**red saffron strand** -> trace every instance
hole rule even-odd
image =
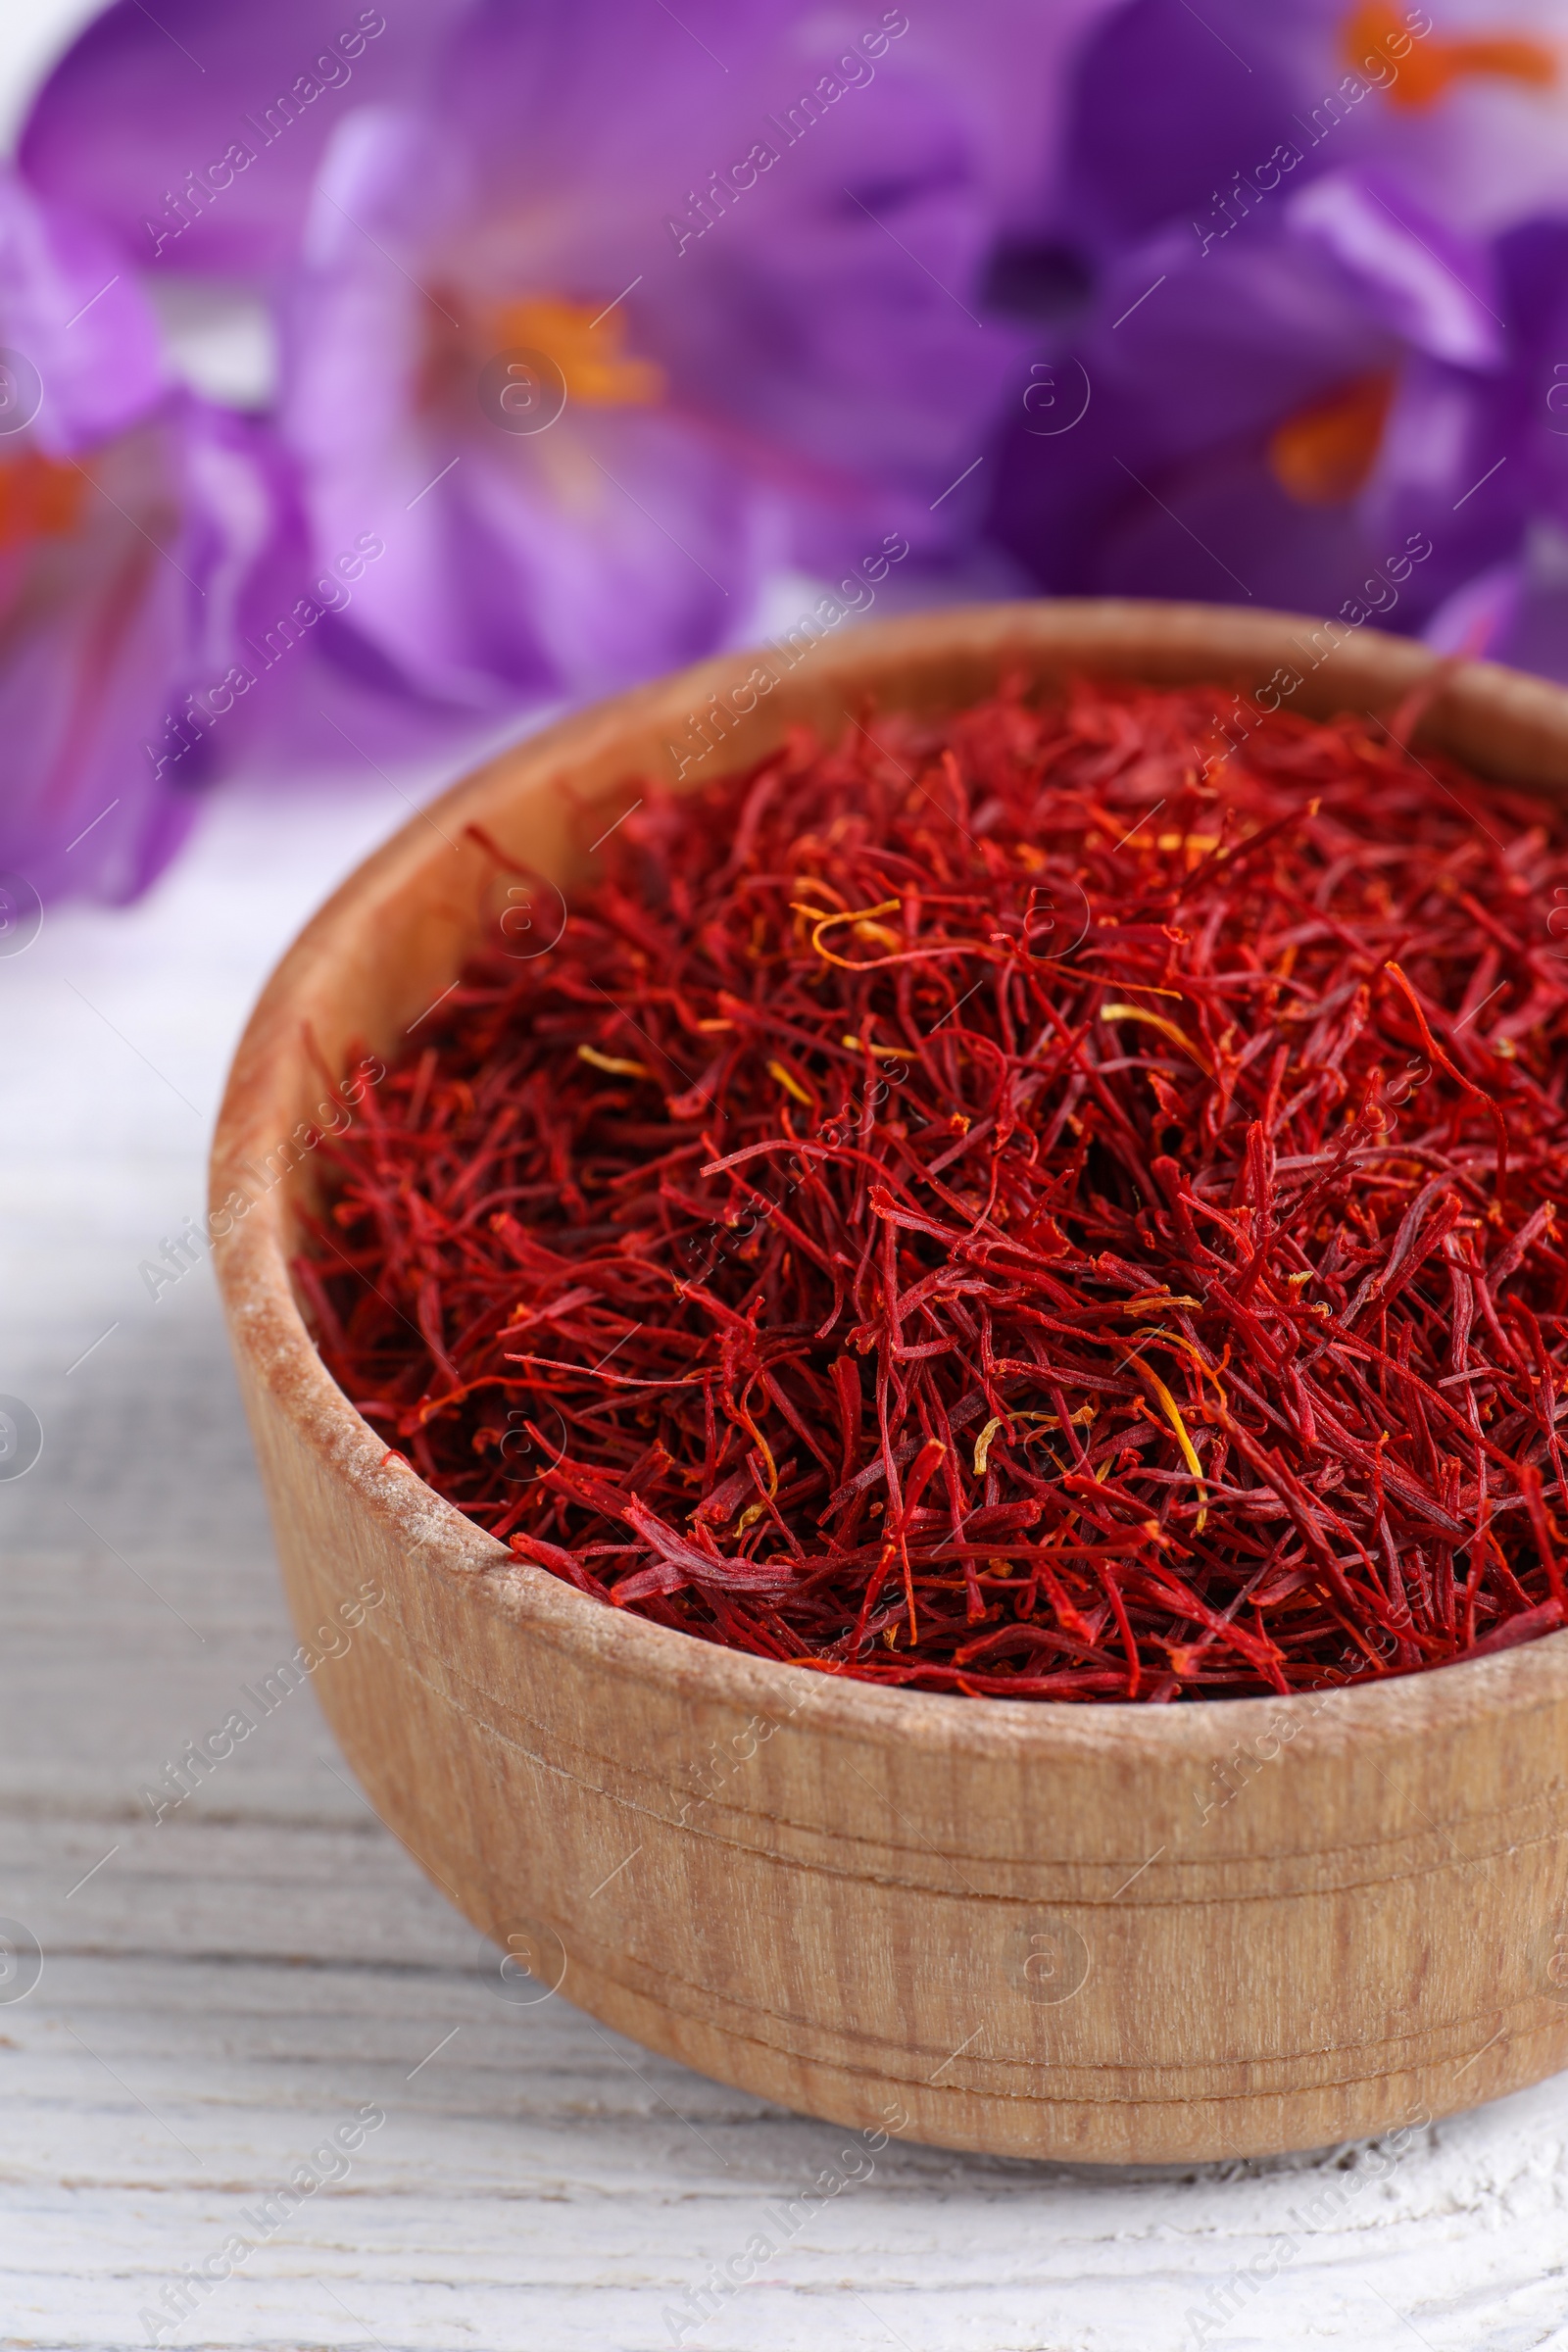
[[[320,1143],[330,1197],[299,1273],[323,1361],[397,1457],[527,1560],[593,1598],[713,1642],[869,1681],[977,1698],[1154,1703],[1319,1689],[1487,1655],[1568,1623],[1568,1500],[1556,1416],[1568,1389],[1568,1270],[1554,1206],[1568,1192],[1568,978],[1545,922],[1568,884],[1568,835],[1544,804],[1404,751],[1400,725],[1276,715],[1212,765],[1226,691],[1080,683],[1054,700],[1018,681],[939,725],[868,710],[828,750],[801,729],[752,773],[680,798],[648,783],[545,954],[476,957],[360,1122]]]

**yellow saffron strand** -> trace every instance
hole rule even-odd
[[[1191,1038],[1167,1017],[1151,1009],[1127,1004],[1115,1003],[1102,1006],[1099,1017],[1106,1022],[1135,1021],[1155,1028],[1197,1063],[1208,1078],[1214,1077],[1213,1067]]]

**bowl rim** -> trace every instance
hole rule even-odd
[[[876,1745],[894,1740],[978,1759],[1022,1753],[1042,1761],[1090,1751],[1168,1763],[1224,1752],[1283,1720],[1301,1748],[1403,1747],[1424,1733],[1568,1698],[1568,1628],[1488,1655],[1359,1686],[1161,1704],[972,1697],[866,1683],[850,1675],[758,1658],[606,1605],[510,1551],[390,1452],[325,1369],[296,1300],[282,1228],[288,1185],[267,1186],[212,1250],[236,1354],[270,1392],[296,1435],[408,1556],[466,1586],[465,1605],[495,1607],[522,1631],[684,1698],[773,1720],[807,1710],[818,1731]],[[505,770],[557,768],[612,747],[616,736],[700,706],[754,657],[742,648],[593,704],[514,739],[416,812],[335,888],[277,961],[251,1012],[234,1054],[214,1135],[209,1209],[243,1192],[246,1161],[276,1147],[277,1115],[267,1113],[301,1055],[296,996],[332,972],[339,936],[368,900],[388,897],[429,861],[431,831],[459,830]],[[994,642],[1000,625],[1030,646],[1094,639],[1110,665],[1137,673],[1131,652],[1154,630],[1214,651],[1211,675],[1273,657],[1285,635],[1323,628],[1309,616],[1214,606],[1087,598],[962,606],[858,625],[835,645],[840,668]],[[1482,710],[1500,698],[1568,755],[1568,693],[1491,663],[1467,662],[1446,674]],[[1428,648],[1363,628],[1351,647],[1409,689],[1443,667]],[[715,765],[715,781],[750,761]]]

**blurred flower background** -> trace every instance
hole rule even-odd
[[[199,796],[225,775],[456,763],[531,716],[762,635],[972,596],[1129,594],[1253,604],[1388,628],[1568,677],[1568,0],[1434,0],[1431,8],[1327,0],[934,0],[805,8],[764,0],[122,0],[89,23],[41,81],[0,191],[0,925],[59,897],[132,898],[174,853]]]

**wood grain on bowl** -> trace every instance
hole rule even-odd
[[[604,2020],[710,2074],[848,2125],[1006,2154],[1132,2161],[1191,2160],[1320,2145],[1468,2106],[1568,2065],[1568,1634],[1382,1687],[1154,1709],[967,1700],[886,1690],[745,1657],[601,1606],[513,1556],[400,1465],[324,1373],[287,1270],[315,1164],[295,1137],[351,1054],[399,1055],[482,940],[525,956],[548,945],[572,872],[566,791],[614,814],[650,776],[692,785],[752,764],[803,720],[832,738],[869,702],[935,713],[973,700],[1017,666],[1046,681],[1083,670],[1154,681],[1235,680],[1244,727],[1269,680],[1297,710],[1386,710],[1425,681],[1437,687],[1419,735],[1489,776],[1568,798],[1568,695],[1484,664],[1440,675],[1423,648],[1363,630],[1335,645],[1311,620],[1202,608],[1045,603],[926,615],[817,643],[741,714],[753,656],[727,657],[572,718],[506,753],[413,821],[338,892],[278,967],[239,1048],[214,1152],[219,1272],[292,1602],[303,1635],[368,1579],[384,1590],[324,1692],[338,1737],[377,1809],[451,1898],[532,1972]],[[518,884],[464,832],[471,824],[548,880]],[[713,750],[694,761],[690,715],[707,711]]]

